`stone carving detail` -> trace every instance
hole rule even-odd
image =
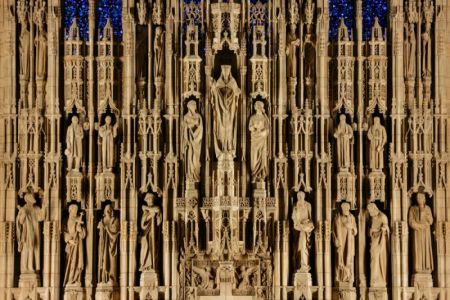
[[[192,100],[187,103],[188,112],[184,116],[184,133],[183,137],[184,137],[186,165],[186,177],[188,181],[198,182],[200,179],[201,164],[200,159],[203,135],[203,124],[202,117],[197,111],[197,106],[196,101]]]
[[[83,154],[83,127],[79,124],[79,120],[77,116],[72,116],[71,120],[71,124],[68,126],[66,134],[66,149],[64,152],[67,157],[68,165],[68,171],[74,170],[79,172],[80,168]]]
[[[193,265],[192,268],[193,273],[197,275],[196,284],[198,287],[207,290],[216,288],[215,287],[215,283],[214,279],[215,279],[212,272],[212,268],[210,266],[202,267],[198,267]]]
[[[348,284],[352,286],[354,281],[354,267],[355,245],[355,237],[357,233],[357,227],[355,218],[350,211],[350,204],[344,201],[340,206],[340,213],[337,214],[334,220],[332,235],[336,250],[336,274],[335,280],[337,284],[342,283]]]
[[[162,77],[163,75],[163,67],[164,59],[163,61],[164,53],[164,33],[162,29],[162,27],[156,27],[155,32],[153,51],[154,51],[154,74],[155,78]]]
[[[84,250],[83,241],[86,236],[86,231],[83,220],[83,212],[78,216],[78,206],[74,204],[71,204],[68,209],[69,215],[64,231],[64,240],[66,244],[65,248],[66,258],[65,262],[66,266],[65,268],[64,283],[65,286],[81,286],[81,277],[84,266]]]
[[[114,162],[114,139],[117,135],[118,124],[116,123],[113,125],[111,124],[112,120],[111,116],[106,115],[105,120],[105,124],[99,127],[99,135],[102,139],[101,143],[102,155],[102,166],[105,171],[111,170],[113,166]]]
[[[155,196],[151,193],[147,193],[144,199],[147,205],[142,205],[143,213],[141,223],[141,228],[142,232],[141,237],[141,245],[140,266],[140,270],[143,271],[155,270],[156,266],[158,247],[160,227],[162,220],[161,209],[154,204],[154,200]]]
[[[118,219],[115,215],[111,205],[107,204],[104,209],[102,218],[98,225],[99,234],[98,255],[98,279],[99,283],[110,285],[116,285],[118,282],[117,263],[118,255],[118,247],[120,228],[120,223]]]
[[[33,274],[41,270],[41,266],[40,262],[41,238],[40,222],[44,221],[46,214],[46,208],[43,204],[42,208],[36,204],[36,200],[32,192],[27,192],[24,197],[25,205],[17,208],[19,209],[16,220],[18,250],[20,253],[20,268],[21,274]]]
[[[268,150],[269,122],[269,120],[264,110],[264,103],[260,101],[256,101],[254,105],[255,109],[255,113],[250,117],[249,125],[249,129],[251,137],[251,154],[250,152],[251,159],[251,163],[252,181],[264,181],[268,173],[268,164],[267,160]]]
[[[339,118],[339,123],[334,133],[334,136],[337,141],[337,160],[339,168],[347,170],[352,166],[352,154],[351,150],[353,142],[353,131],[352,126],[346,123],[346,116],[342,113]]]
[[[290,26],[290,30],[287,37],[286,51],[287,61],[287,69],[288,77],[292,77],[293,78],[297,77],[297,49],[300,45],[300,41],[298,37],[297,39],[296,32],[296,28],[295,24],[291,23]]]
[[[368,133],[368,138],[370,141],[370,168],[373,170],[382,170],[384,166],[384,156],[383,154],[384,150],[384,146],[387,141],[387,134],[385,129],[383,125],[381,125],[379,117],[374,117],[374,124],[369,128]]]
[[[295,249],[296,259],[299,263],[299,272],[308,272],[310,268],[309,263],[310,239],[311,233],[314,229],[314,225],[312,219],[311,204],[305,200],[305,193],[300,190],[297,194],[297,201],[294,207],[292,214],[292,220],[294,225],[294,229],[298,232],[298,236],[296,245]]]
[[[374,203],[370,203],[367,207],[368,212],[371,219],[371,224],[369,230],[369,235],[371,239],[370,244],[370,287],[385,287],[389,273],[387,267],[389,236],[389,223],[386,215],[380,211]]]

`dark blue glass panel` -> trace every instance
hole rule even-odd
[[[365,0],[363,3],[362,13],[363,15],[363,40],[370,40],[371,34],[371,29],[374,23],[376,17],[378,17],[379,24],[384,28],[388,27],[387,26],[388,18],[388,0]]]
[[[73,22],[74,18],[77,18],[77,22],[80,30],[80,35],[83,40],[87,40],[89,36],[89,32],[88,15],[89,5],[88,0],[65,0],[63,10],[63,19],[64,27],[66,31],[66,39],[68,36],[68,32]]]
[[[330,17],[329,30],[329,38],[332,40],[336,40],[341,17],[345,19],[344,20],[345,24],[350,32],[354,25],[355,14],[354,11],[354,0],[329,0],[329,13]]]
[[[122,40],[122,0],[98,0],[97,3],[97,27],[99,31],[99,39],[102,38],[102,31],[107,22],[107,19],[110,18],[111,25],[113,29],[114,39],[118,41]]]

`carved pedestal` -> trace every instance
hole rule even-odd
[[[101,202],[108,200],[109,200],[114,203],[114,208],[117,208],[117,201],[114,197],[115,193],[115,174],[109,171],[106,171],[96,176],[97,188],[97,207],[101,207]]]
[[[351,203],[352,208],[354,208],[355,204],[355,175],[348,171],[340,171],[337,175],[337,197],[336,201],[338,202],[345,201]]]
[[[19,282],[20,293],[19,294],[19,300],[25,299],[29,299],[33,300],[38,299],[37,292],[36,288],[40,286],[40,278],[38,274],[34,273],[25,273],[20,275]]]
[[[65,289],[64,296],[64,300],[84,300],[84,292],[82,287],[78,286],[67,286]]]
[[[265,182],[261,181],[262,182],[258,182],[254,183],[253,197],[256,198],[266,198],[267,196],[266,190],[265,187]]]
[[[413,273],[412,280],[413,286],[419,288],[429,288],[433,287],[433,282],[432,275],[428,273],[415,273],[414,275]]]
[[[118,288],[113,286],[114,285],[100,283],[97,287],[95,297],[96,300],[118,300],[120,299],[120,295],[119,290]]]
[[[74,200],[78,202],[81,202],[83,207],[84,207],[83,199],[82,194],[82,182],[83,176],[81,172],[75,170],[71,170],[67,175],[67,180],[66,201],[69,202],[73,200]]]
[[[381,171],[374,171],[369,174],[370,188],[370,202],[377,200],[379,200],[383,202],[385,201],[385,174]]]
[[[387,288],[369,288],[368,296],[368,300],[388,300]]]
[[[158,284],[159,286],[157,273],[153,271],[145,271],[141,274],[140,283],[141,289],[140,291],[139,298],[143,300],[147,300],[150,299],[154,300],[158,299]]]
[[[334,294],[332,299],[341,300],[356,300],[356,290],[354,287],[348,286],[348,287],[341,283],[339,287],[334,289]]]
[[[312,277],[310,273],[300,272],[296,272],[294,276],[294,300],[304,299],[307,300],[311,300],[312,298],[311,285],[312,287]]]

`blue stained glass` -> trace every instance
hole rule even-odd
[[[354,20],[355,16],[354,9],[354,0],[329,0],[329,14],[330,18],[329,29],[329,38],[332,40],[336,40],[341,17],[344,18],[345,25],[346,25],[350,33],[354,25]]]
[[[381,27],[386,28],[388,20],[388,0],[364,0],[362,9],[363,19],[363,40],[370,40],[371,36],[371,29],[374,23],[376,17],[378,17],[378,21]]]
[[[108,18],[110,19],[111,25],[113,29],[114,39],[118,41],[122,40],[122,0],[99,0],[97,3],[97,27],[100,32],[99,35],[99,39],[102,38],[102,31],[107,22]]]
[[[80,35],[83,40],[87,40],[89,36],[89,32],[88,15],[89,7],[88,0],[65,0],[64,3],[63,14],[64,12],[63,18],[64,26],[66,30],[66,38],[68,38],[68,32],[73,22],[74,18],[77,18],[77,22],[80,30]]]

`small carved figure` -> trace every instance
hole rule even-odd
[[[297,49],[300,45],[300,40],[296,35],[296,27],[294,23],[290,23],[290,30],[287,37],[286,53],[287,57],[287,71],[288,77],[292,78],[297,77],[297,55],[296,51]]]
[[[196,111],[197,107],[196,101],[192,100],[187,103],[188,112],[184,116],[184,140],[186,151],[186,178],[197,183],[200,179],[200,175],[201,167],[200,158],[203,134],[203,124],[201,115]]]
[[[214,110],[214,140],[215,150],[217,158],[221,157],[224,154],[231,154],[234,158],[236,150],[237,122],[236,113],[238,106],[238,99],[240,96],[241,91],[231,73],[231,65],[221,65],[221,75],[217,81],[212,80],[211,89],[213,112]]]
[[[370,168],[373,170],[382,170],[384,165],[383,158],[383,154],[384,146],[387,141],[387,136],[386,131],[383,125],[381,125],[379,117],[374,117],[374,124],[369,128],[368,133],[368,138],[370,141]]]
[[[77,116],[72,116],[71,125],[68,126],[66,134],[66,149],[64,153],[67,157],[68,163],[68,171],[74,170],[79,171],[83,153],[82,144],[83,135],[84,135],[82,126],[79,124],[79,120]]]
[[[136,4],[138,12],[138,21],[139,25],[144,25],[146,24],[147,14],[147,7],[145,1],[146,0],[138,0],[140,1]]]
[[[73,285],[81,285],[81,274],[84,267],[84,259],[83,240],[86,236],[86,230],[82,218],[84,214],[78,215],[78,206],[74,204],[69,206],[69,216],[64,231],[64,240],[66,244],[65,250],[66,254],[66,264],[64,282],[64,286]]]
[[[240,274],[238,274],[239,285],[238,286],[238,290],[246,290],[252,287],[251,281],[250,280],[252,275],[256,272],[258,268],[256,266],[250,267],[252,266],[246,267],[245,265],[241,265],[243,266],[240,266]]]
[[[140,271],[156,270],[156,260],[158,249],[158,243],[159,227],[162,221],[161,210],[159,207],[154,204],[154,200],[155,196],[151,193],[147,193],[144,199],[147,204],[142,206],[143,212],[141,223],[142,234],[141,238]]]
[[[405,25],[407,29],[407,37],[405,40],[405,74],[407,78],[414,78],[416,73],[415,69],[416,61],[416,41],[414,24],[412,23],[408,25]]]
[[[36,56],[36,73],[37,77],[44,77],[46,73],[47,51],[47,35],[42,22],[38,22],[37,30],[38,28],[37,34],[35,38]]]
[[[41,208],[36,204],[36,200],[32,192],[27,192],[24,197],[25,203],[23,207],[18,206],[19,209],[16,221],[18,250],[21,254],[20,265],[21,274],[33,273],[33,274],[40,270],[40,248],[41,232],[39,223],[44,221],[46,213],[45,214],[46,209],[45,204]]]
[[[102,165],[105,171],[111,171],[114,161],[114,139],[117,135],[117,131],[118,123],[112,126],[111,123],[112,120],[110,116],[105,116],[105,124],[99,128],[99,134],[102,139]]]
[[[338,164],[339,168],[348,169],[351,165],[351,149],[353,137],[353,131],[351,125],[346,123],[346,116],[342,113],[339,118],[340,122],[335,132],[334,131],[334,136],[337,141],[337,152]]]
[[[268,147],[269,125],[269,120],[264,110],[264,103],[260,101],[256,101],[254,105],[255,109],[255,113],[250,117],[249,126],[249,130],[251,134],[251,149],[250,156],[252,179],[253,182],[260,181],[264,181],[268,173],[268,168],[267,163],[268,155],[267,151]]]
[[[384,213],[382,213],[374,203],[369,203],[367,207],[368,212],[371,218],[371,225],[369,231],[369,235],[371,239],[370,246],[370,287],[385,287],[387,280],[387,267],[389,235],[389,225],[387,217]]]
[[[424,193],[421,192],[417,194],[417,205],[412,206],[409,210],[409,217],[408,215],[409,225],[412,230],[413,249],[414,273],[421,273],[430,274],[433,270],[433,262],[432,239],[430,226],[433,224],[433,216],[430,207],[426,205],[426,199]]]
[[[425,30],[422,34],[422,73],[424,77],[432,76],[431,75],[431,54],[432,56],[431,49],[431,23],[427,22],[425,24]]]
[[[114,216],[113,208],[109,204],[105,206],[103,217],[98,225],[99,233],[98,256],[99,254],[98,263],[99,268],[98,275],[98,279],[99,283],[114,285],[117,283],[117,265],[118,243],[118,239],[120,231],[120,223],[118,218]]]
[[[21,24],[21,32],[19,38],[19,44],[20,66],[20,74],[23,79],[27,80],[29,77],[29,64],[30,54],[29,56],[30,50],[30,33],[27,27],[27,25],[25,22]]]
[[[156,27],[155,31],[154,44],[154,76],[155,78],[162,77],[163,75],[163,69],[164,41],[164,35],[163,31],[161,27]]]
[[[209,266],[203,267],[205,268],[194,266],[193,264],[192,269],[192,271],[198,275],[200,279],[197,283],[197,286],[201,288],[206,290],[209,289],[214,289],[214,277],[212,273],[212,268]]]
[[[309,265],[309,261],[310,239],[311,233],[314,229],[314,225],[312,221],[311,204],[305,200],[305,194],[302,190],[297,193],[297,202],[293,210],[292,215],[292,220],[294,224],[294,228],[298,233],[297,240],[296,255],[296,259],[300,264],[299,272],[308,272],[310,268]]]
[[[336,276],[335,278],[336,282],[345,282],[351,284],[354,282],[354,267],[355,245],[355,237],[357,233],[357,225],[354,217],[350,212],[350,204],[347,202],[343,202],[340,206],[341,212],[335,217],[332,234],[334,243],[336,248]]]

